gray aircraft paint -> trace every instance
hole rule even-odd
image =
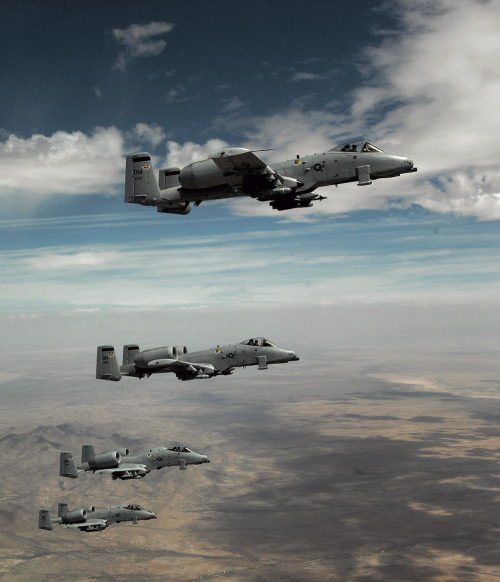
[[[67,503],[59,503],[58,508],[58,518],[52,518],[48,509],[41,509],[39,512],[39,529],[52,530],[54,524],[63,524],[65,528],[74,529],[87,532],[94,531],[100,531],[116,523],[127,521],[131,521],[135,524],[142,520],[156,519],[156,515],[152,512],[144,509],[138,505],[134,504],[125,504],[117,505],[105,510],[96,510],[94,506],[84,507],[69,511]]]
[[[276,364],[299,360],[295,352],[277,346],[265,338],[258,337],[236,344],[221,346],[212,349],[188,353],[186,346],[164,347],[141,351],[136,344],[128,344],[124,346],[123,364],[119,366],[113,346],[107,345],[97,346],[96,379],[118,381],[125,375],[139,378],[148,377],[155,373],[175,373],[178,379],[183,380],[202,379],[231,374],[235,368],[257,365],[260,370],[267,369],[268,364]]]
[[[188,465],[198,465],[210,462],[207,456],[195,452],[184,446],[174,446],[170,448],[162,447],[157,447],[143,453],[131,454],[127,448],[104,452],[96,455],[92,445],[83,445],[81,463],[77,465],[71,451],[60,452],[60,465],[59,476],[77,478],[80,472],[90,472],[100,474],[111,474],[112,478],[124,480],[142,478],[154,469],[160,469],[166,467],[178,466],[181,470],[185,470]]]
[[[320,187],[355,182],[362,186],[371,184],[373,180],[398,176],[404,173],[417,172],[410,158],[387,154],[366,141],[356,141],[346,143],[323,153],[308,155],[269,166],[251,151],[244,148],[231,148],[215,153],[207,159],[192,163],[184,168],[169,168],[160,170],[157,180],[149,153],[140,153],[126,156],[125,202],[157,207],[157,211],[165,213],[188,214],[191,210],[191,202],[198,206],[202,201],[247,196],[263,201],[268,201],[273,208],[280,210],[311,206],[313,201],[324,199],[314,191]]]

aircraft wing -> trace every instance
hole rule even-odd
[[[146,465],[142,464],[120,463],[119,467],[113,468],[95,470],[94,473],[99,474],[110,474],[114,476],[118,476],[125,473],[130,472],[140,472],[145,473],[150,472]]]
[[[109,526],[107,520],[103,519],[87,519],[86,521],[79,523],[73,523],[67,524],[63,527],[70,529],[88,530],[89,529],[103,529]]]
[[[213,371],[213,367],[211,364],[199,363],[195,363],[172,359],[159,359],[148,362],[148,368],[163,368],[167,371],[176,372],[195,372],[199,370],[212,369]]]
[[[231,173],[235,173],[256,170],[262,170],[267,168],[267,164],[263,161],[251,151],[243,148],[233,148],[221,152],[212,157],[213,161],[224,174]]]

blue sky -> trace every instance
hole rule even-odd
[[[4,321],[86,310],[108,312],[172,309],[267,309],[274,306],[295,311],[297,306],[324,306],[348,304],[498,305],[500,264],[499,256],[500,182],[498,155],[500,74],[498,70],[500,7],[493,1],[450,0],[381,3],[314,1],[306,3],[280,1],[243,3],[225,2],[151,2],[143,6],[127,1],[107,3],[88,2],[14,3],[1,27],[0,188],[2,211],[0,220],[1,314]],[[413,157],[419,172],[360,188],[354,184],[323,189],[328,199],[307,209],[276,213],[264,203],[242,199],[205,203],[186,216],[160,215],[153,210],[123,203],[124,158],[128,152],[150,151],[156,166],[185,165],[227,145],[274,149],[262,156],[271,162],[334,147],[345,138],[363,136],[388,152]]]

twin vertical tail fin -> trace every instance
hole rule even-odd
[[[82,451],[81,460],[82,464],[84,463],[88,463],[89,459],[93,459],[95,457],[95,453],[94,446],[92,445],[82,445]]]
[[[152,167],[150,154],[146,153],[139,153],[131,155],[127,155],[126,160],[125,199],[126,203],[134,203],[152,206],[156,205],[161,198],[159,186],[155,173]]]
[[[119,381],[122,376],[113,346],[106,345],[108,346],[98,346],[97,351],[96,376],[97,379],[113,381]]]
[[[60,518],[64,516],[69,511],[67,503],[59,503],[58,506],[58,518]]]
[[[78,472],[76,464],[71,452],[60,452],[60,470],[59,475],[65,477],[78,478]]]
[[[136,356],[140,350],[138,344],[129,344],[123,346],[123,365],[134,364],[134,360]]]
[[[39,529],[52,530],[53,530],[53,526],[49,510],[45,509],[41,509],[39,512],[39,526],[38,524]]]

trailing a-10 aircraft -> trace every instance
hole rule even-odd
[[[136,504],[129,504],[117,505],[105,510],[96,510],[94,506],[83,507],[69,511],[67,503],[58,503],[58,518],[51,518],[49,510],[43,508],[39,512],[39,529],[52,530],[54,524],[64,524],[64,528],[75,529],[86,532],[101,531],[113,524],[125,521],[132,521],[135,525],[140,520],[148,520],[157,518],[155,513],[146,510]]]
[[[159,447],[151,449],[147,452],[131,455],[128,448],[96,454],[92,445],[83,445],[81,463],[77,465],[71,452],[60,452],[60,468],[59,475],[65,477],[78,478],[78,473],[90,471],[100,474],[111,474],[113,480],[119,479],[124,480],[142,478],[153,469],[160,469],[164,467],[177,466],[182,470],[186,469],[188,465],[196,465],[210,462],[207,456],[196,453],[184,446],[175,446],[171,448]]]
[[[158,180],[152,167],[150,153],[138,153],[126,157],[125,202],[157,207],[158,213],[189,214],[192,201],[197,207],[202,201],[247,196],[262,201],[268,201],[271,207],[279,211],[312,206],[312,202],[324,198],[314,191],[320,187],[355,182],[362,186],[371,184],[373,180],[398,176],[402,174],[417,171],[410,158],[387,154],[367,141],[356,141],[343,144],[323,153],[308,155],[269,166],[252,151],[244,148],[229,148],[211,155],[208,159],[194,162],[183,168],[160,169]]]
[[[277,346],[263,337],[256,337],[234,345],[220,346],[212,349],[188,353],[186,346],[164,347],[140,351],[138,344],[123,345],[123,364],[119,367],[114,348],[110,345],[98,346],[97,351],[96,378],[104,380],[118,381],[124,376],[130,376],[138,378],[148,377],[155,373],[174,372],[179,380],[205,379],[220,375],[230,375],[235,368],[257,365],[259,370],[267,369],[268,364],[284,363],[299,360],[295,352]]]

